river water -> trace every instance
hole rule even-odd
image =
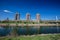
[[[30,28],[23,27],[25,28],[21,27],[18,27],[17,30],[17,34],[20,35],[31,34],[29,35],[35,34],[39,34],[37,33],[41,34],[45,34],[52,33],[50,34],[55,33],[60,33],[60,27],[56,26],[58,27],[55,26],[51,27],[43,26],[39,28],[29,27]],[[0,36],[5,36],[9,34],[10,34],[13,29],[14,28],[6,28],[0,27]]]

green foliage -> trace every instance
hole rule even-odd
[[[16,22],[20,24],[20,23],[29,24],[37,24],[37,22],[33,22],[27,21],[0,21],[0,23],[16,23]]]
[[[1,23],[8,23],[10,21],[1,21]]]
[[[50,35],[43,35],[37,36],[39,35],[31,36],[25,36],[13,37],[9,38],[11,37],[0,38],[0,40],[60,40],[60,34],[55,34],[57,35],[52,34]]]

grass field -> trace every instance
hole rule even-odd
[[[0,40],[60,40],[60,34],[43,34],[39,35],[34,35],[28,36],[30,35],[25,36],[21,36],[15,37],[8,37],[0,38]]]

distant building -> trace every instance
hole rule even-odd
[[[30,14],[28,12],[26,15],[26,20],[30,20]]]
[[[6,21],[9,21],[9,18],[7,17]]]
[[[17,11],[15,15],[15,20],[20,20],[20,15]]]
[[[40,14],[37,13],[36,16],[36,20],[39,24],[40,20]]]

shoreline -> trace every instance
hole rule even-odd
[[[38,26],[36,27],[43,26],[60,26],[60,24],[16,24],[13,23],[9,24],[0,24],[0,26],[8,26],[6,25],[11,26]]]

